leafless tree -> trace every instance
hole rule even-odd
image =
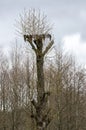
[[[51,28],[50,27],[47,23],[46,21],[46,17],[45,15],[41,15],[40,11],[38,12],[35,11],[35,9],[33,9],[26,12],[25,11],[24,15],[20,15],[20,19],[19,23],[21,28],[19,28],[20,33],[22,33],[24,38],[24,41],[29,43],[34,51],[36,56],[37,75],[37,102],[35,98],[34,100],[33,98],[32,103],[35,109],[35,112],[32,117],[35,119],[37,127],[37,129],[42,130],[46,129],[48,124],[50,123],[50,120],[47,113],[48,113],[46,109],[48,94],[49,96],[49,92],[45,92],[44,79],[44,72],[43,68],[44,62],[44,57],[47,53],[54,43],[54,42],[50,33],[49,33]],[[44,45],[44,43],[47,38],[48,38],[50,42],[48,44],[45,48]],[[43,112],[45,108],[46,112]]]

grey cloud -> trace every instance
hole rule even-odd
[[[85,0],[83,4],[83,2],[78,3],[78,6],[77,3],[73,4],[75,3],[70,4],[68,3],[64,5],[60,5],[52,11],[53,20],[54,19],[55,19],[55,23],[57,32],[59,36],[59,37],[63,37],[64,35],[73,34],[79,32],[81,34],[82,38],[82,40],[86,40],[86,3],[85,5],[86,1]]]
[[[78,32],[81,33],[82,39],[82,40],[86,40],[86,7],[86,0],[41,0],[43,1],[39,0],[3,0],[1,1],[0,2],[0,18],[3,23],[3,30],[5,31],[11,30],[10,31],[11,33],[13,28],[12,28],[12,24],[14,24],[14,19],[17,19],[18,15],[18,14],[22,12],[24,8],[28,9],[32,7],[33,8],[40,8],[44,13],[48,15],[48,17],[53,24],[54,22],[54,26],[55,36],[58,38],[56,39],[61,39],[64,35],[73,34]],[[4,25],[9,29],[7,30],[5,30]],[[8,21],[10,22],[7,22]]]

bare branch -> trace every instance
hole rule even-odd
[[[28,41],[30,44],[32,48],[35,52],[36,54],[37,52],[37,50],[32,42],[32,35],[24,35],[24,41]]]
[[[52,46],[54,44],[54,40],[52,40],[45,49],[42,55],[43,57],[45,55]]]
[[[31,35],[32,35],[39,34],[37,35],[44,34],[48,34],[52,28],[49,24],[47,20],[47,19],[46,15],[42,14],[41,14],[40,10],[38,11],[37,11],[34,9],[30,9],[29,11],[25,11],[24,10],[23,15],[19,15],[19,19],[20,18],[16,23],[17,23],[17,27],[19,32],[24,35],[28,35],[26,34]]]

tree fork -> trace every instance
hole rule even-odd
[[[32,116],[31,114],[31,118],[34,118],[36,122],[37,128],[37,130],[45,130],[50,122],[52,120],[48,117],[50,116],[46,113],[43,113],[43,109],[44,111],[46,106],[47,108],[47,103],[48,97],[50,94],[48,91],[46,94],[45,90],[44,79],[44,68],[43,70],[44,62],[44,57],[45,55],[52,46],[54,42],[53,40],[51,41],[45,49],[43,52],[43,41],[44,37],[42,36],[46,36],[45,37],[47,36],[43,34],[41,35],[24,35],[24,40],[29,42],[36,55],[36,59],[37,75],[37,102],[34,100],[31,101],[31,102],[33,105],[36,111],[35,112]],[[49,33],[48,36],[51,36]]]

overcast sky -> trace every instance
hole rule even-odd
[[[50,22],[50,23],[54,24],[53,32],[55,37],[55,42],[58,43],[60,42],[64,47],[67,51],[73,52],[74,55],[78,58],[81,63],[85,63],[86,65],[86,0],[0,0],[0,46],[5,48],[6,51],[10,46],[17,36],[15,33],[15,28],[14,23],[15,25],[15,18],[16,20],[19,18],[19,14],[25,9],[36,8],[34,9],[39,9],[42,11],[47,15]]]

